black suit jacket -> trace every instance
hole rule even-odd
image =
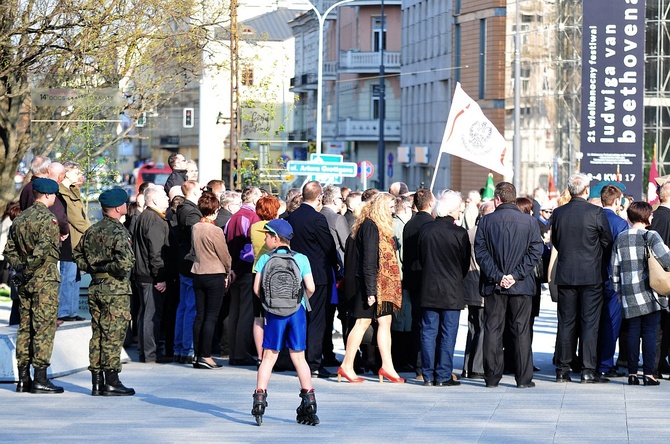
[[[334,241],[325,216],[316,211],[310,204],[303,203],[300,207],[291,213],[287,220],[293,228],[294,236],[291,240],[291,249],[307,256],[309,260],[315,285],[325,285],[333,283],[333,270],[337,271],[338,257]]]
[[[551,238],[552,244],[558,251],[556,267],[556,285],[594,285],[602,283],[607,279],[606,272],[606,266],[609,262],[613,240],[609,224],[603,209],[589,203],[583,198],[573,197],[570,202],[555,209],[552,215],[552,225]]]
[[[418,253],[418,241],[421,228],[426,224],[434,221],[432,215],[424,211],[421,211],[417,213],[408,221],[403,230],[403,238],[402,242],[403,248],[403,260],[402,264],[403,270],[403,288],[413,292],[420,292],[422,271]]]
[[[659,206],[654,212],[652,221],[649,229],[653,230],[659,233],[661,237],[666,245],[670,245],[670,208],[663,206]]]

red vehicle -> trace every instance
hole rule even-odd
[[[152,162],[147,162],[138,168],[138,170],[135,187],[136,195],[142,182],[151,182],[157,185],[164,186],[172,171],[170,167],[163,164],[156,164]]]

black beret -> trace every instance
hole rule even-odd
[[[99,198],[99,202],[102,206],[110,208],[115,208],[122,205],[126,203],[128,199],[128,195],[124,189],[118,188],[119,187],[104,191]]]
[[[54,194],[58,192],[59,186],[57,182],[51,179],[47,178],[38,178],[33,181],[33,190],[40,193],[45,194]]]

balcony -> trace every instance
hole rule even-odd
[[[379,140],[379,120],[361,120],[347,119],[339,121],[339,127],[338,136],[344,140],[363,141],[375,141]],[[384,120],[384,139],[387,141],[400,141],[400,132],[401,124],[399,120]]]
[[[340,53],[340,72],[353,73],[377,73],[381,64],[381,52],[344,51]],[[401,52],[384,51],[384,64],[386,73],[399,73],[401,65]]]
[[[291,78],[290,83],[290,90],[295,93],[301,93],[317,89],[317,74],[309,73],[305,74],[302,74],[295,77]]]
[[[336,80],[337,70],[337,62],[335,61],[326,61],[325,63],[324,61],[323,72],[323,80]]]

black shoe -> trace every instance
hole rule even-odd
[[[336,376],[334,373],[332,373],[323,367],[322,367],[317,370],[312,371],[311,374],[312,377],[321,378],[330,378]]]
[[[70,321],[74,321],[75,319],[75,317],[69,316],[63,316],[65,317],[61,317],[57,318],[57,320],[69,322]]]
[[[582,373],[580,382],[584,384],[585,383],[607,383],[611,381],[608,378],[604,377],[599,374],[593,374],[592,372],[588,371],[587,371],[582,372]]]
[[[197,358],[195,362],[193,363],[193,367],[197,369],[215,369],[220,367],[221,366],[215,363],[213,365],[207,361],[203,358]]]
[[[31,388],[31,393],[36,394],[36,393],[43,394],[57,394],[65,392],[62,387],[56,386],[47,378],[47,367],[41,368],[34,368],[34,379]]]
[[[497,383],[486,383],[486,387],[489,388],[496,388],[500,385]]]
[[[433,381],[429,381],[427,380],[423,382],[423,385],[426,386],[433,386],[435,385]]]
[[[466,378],[471,379],[485,379],[485,377],[484,373],[475,372],[471,372],[466,376],[465,376]]]
[[[635,375],[629,375],[628,380],[628,385],[639,385],[639,380],[637,376]]]
[[[559,383],[571,382],[571,378],[569,373],[557,372],[556,375],[556,382]]]
[[[607,378],[618,378],[626,376],[626,372],[620,372],[613,368],[608,371],[604,373],[601,375]]]
[[[658,386],[660,383],[661,382],[657,380],[652,378],[652,377],[645,375],[643,375],[643,384],[646,386]]]
[[[460,381],[452,379],[450,379],[446,381],[437,381],[435,382],[435,386],[441,387],[452,386],[458,386],[461,384]]]
[[[341,365],[341,361],[337,360],[335,356],[333,356],[328,358],[324,358],[322,362],[322,366],[331,367],[338,367]]]
[[[523,389],[526,388],[532,388],[536,386],[535,382],[532,381],[527,384],[517,384],[517,388]]]
[[[104,396],[131,396],[135,394],[134,389],[126,387],[122,384],[118,377],[118,372],[114,370],[109,370],[104,372],[104,386],[102,394]]]
[[[78,315],[73,317],[73,321],[82,321],[86,320],[85,318]]]
[[[533,367],[533,371],[536,372],[537,372],[542,370],[538,367],[534,365]]]

